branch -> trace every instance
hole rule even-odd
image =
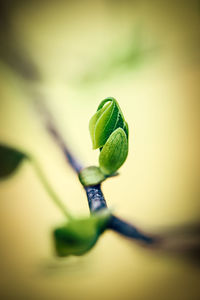
[[[112,214],[110,220],[107,225],[107,229],[110,229],[124,236],[129,238],[138,240],[148,244],[154,243],[155,239],[146,234],[143,233],[131,224],[124,221],[113,215]],[[106,200],[105,199],[101,189],[101,185],[100,184],[95,186],[89,187],[84,187],[86,192],[90,211],[92,213],[99,211],[99,210],[107,208]]]
[[[41,101],[35,101],[36,106],[37,104],[37,109],[43,116],[44,121],[46,129],[60,148],[64,154],[69,164],[76,173],[78,175],[80,171],[83,167],[82,165],[75,157],[70,151],[56,127],[53,118],[50,113]],[[142,242],[147,245],[151,245],[157,243],[158,239],[157,237],[154,237],[144,233],[131,224],[119,218],[112,214],[111,217],[107,225],[107,229],[110,229],[128,238]],[[85,191],[86,191],[88,203],[91,214],[101,210],[107,208],[107,204],[101,189],[101,185],[99,184],[94,186],[88,187],[84,187]]]

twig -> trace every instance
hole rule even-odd
[[[83,167],[82,165],[74,156],[70,151],[56,127],[53,118],[48,110],[45,106],[41,101],[36,101],[38,111],[43,114],[46,129],[55,141],[62,151],[67,159],[68,162],[72,168],[76,172],[77,176]],[[131,224],[119,218],[112,214],[107,225],[107,229],[110,229],[124,236],[125,237],[145,243],[147,245],[151,245],[157,243],[158,238],[144,233]],[[94,186],[88,187],[84,187],[85,191],[86,191],[88,203],[91,214],[101,210],[107,208],[107,204],[101,189],[101,185],[99,184]]]
[[[155,238],[151,237],[148,235],[143,233],[131,224],[124,221],[113,215],[112,215],[107,225],[107,229],[109,229],[113,230],[126,237],[138,240],[147,243],[147,244],[155,242]],[[87,196],[90,212],[93,213],[99,211],[99,210],[107,208],[106,200],[105,199],[101,189],[101,185],[100,184],[95,186],[89,187],[85,187],[85,189]]]

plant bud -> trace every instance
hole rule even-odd
[[[61,257],[72,255],[79,256],[84,254],[90,250],[96,243],[99,237],[103,232],[110,217],[110,214],[107,210],[105,213],[103,212],[91,216],[87,218],[79,219],[74,219],[70,220],[67,224],[55,229],[53,233],[56,252],[57,255]]]
[[[117,102],[114,98],[110,97],[102,101],[99,106],[96,113],[91,119],[89,125],[90,133],[94,149],[100,148],[99,162],[100,168],[103,173],[107,175],[111,175],[119,169],[126,159],[128,154],[128,125],[125,120],[121,110]]]

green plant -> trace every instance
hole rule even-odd
[[[107,229],[111,229],[130,238],[139,240],[148,244],[154,241],[151,237],[140,232],[133,226],[116,217],[108,210],[105,199],[102,193],[100,183],[110,177],[117,175],[118,170],[126,160],[128,153],[128,127],[118,103],[114,98],[110,97],[102,101],[98,107],[97,111],[91,119],[89,125],[93,148],[95,149],[99,148],[100,152],[99,157],[99,166],[90,166],[84,169],[82,166],[69,151],[63,140],[57,130],[50,115],[48,114],[46,127],[51,135],[63,151],[71,166],[79,176],[79,178],[86,191],[91,214],[90,216],[78,218],[71,215],[57,195],[48,181],[35,158],[27,153],[0,143],[0,178],[3,179],[13,174],[24,160],[32,164],[40,180],[50,197],[62,212],[64,216],[65,220],[61,226],[57,227],[53,230],[53,239],[57,256],[82,255],[89,251],[94,246],[101,235]]]
[[[90,120],[89,124],[89,128],[93,146],[93,149],[100,149],[99,160],[99,167],[89,167],[82,170],[79,175],[79,179],[84,186],[91,186],[99,183],[103,181],[107,178],[114,175],[116,171],[120,168],[125,161],[127,157],[128,153],[128,125],[117,102],[114,98],[110,97],[102,101],[98,107],[97,111],[94,115]]]

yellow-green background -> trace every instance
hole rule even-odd
[[[100,101],[108,96],[114,96],[119,102],[130,127],[130,149],[128,159],[120,171],[120,176],[109,180],[103,184],[103,190],[109,206],[119,215],[145,230],[155,232],[160,229],[197,221],[199,217],[199,171],[200,167],[199,150],[200,109],[199,96],[199,25],[200,5],[198,1],[13,1],[8,1],[9,30],[1,28],[1,47],[4,53],[0,63],[0,140],[31,152],[36,156],[53,186],[69,208],[77,215],[88,215],[88,205],[83,189],[59,150],[46,133],[31,104],[34,94],[46,101],[64,138],[79,158],[86,164],[97,164],[98,152],[92,150],[88,127],[88,122]],[[43,189],[29,163],[24,163],[15,176],[0,183],[0,299],[53,300],[89,299],[166,300],[196,300],[200,298],[199,277],[199,267],[181,258],[145,249],[109,231],[104,234],[91,252],[81,258],[55,259],[51,239],[51,229],[64,219]],[[5,62],[5,52],[9,58],[15,50],[21,57],[27,57],[39,71],[40,78],[24,80],[18,71]],[[127,53],[133,53],[131,60]]]

